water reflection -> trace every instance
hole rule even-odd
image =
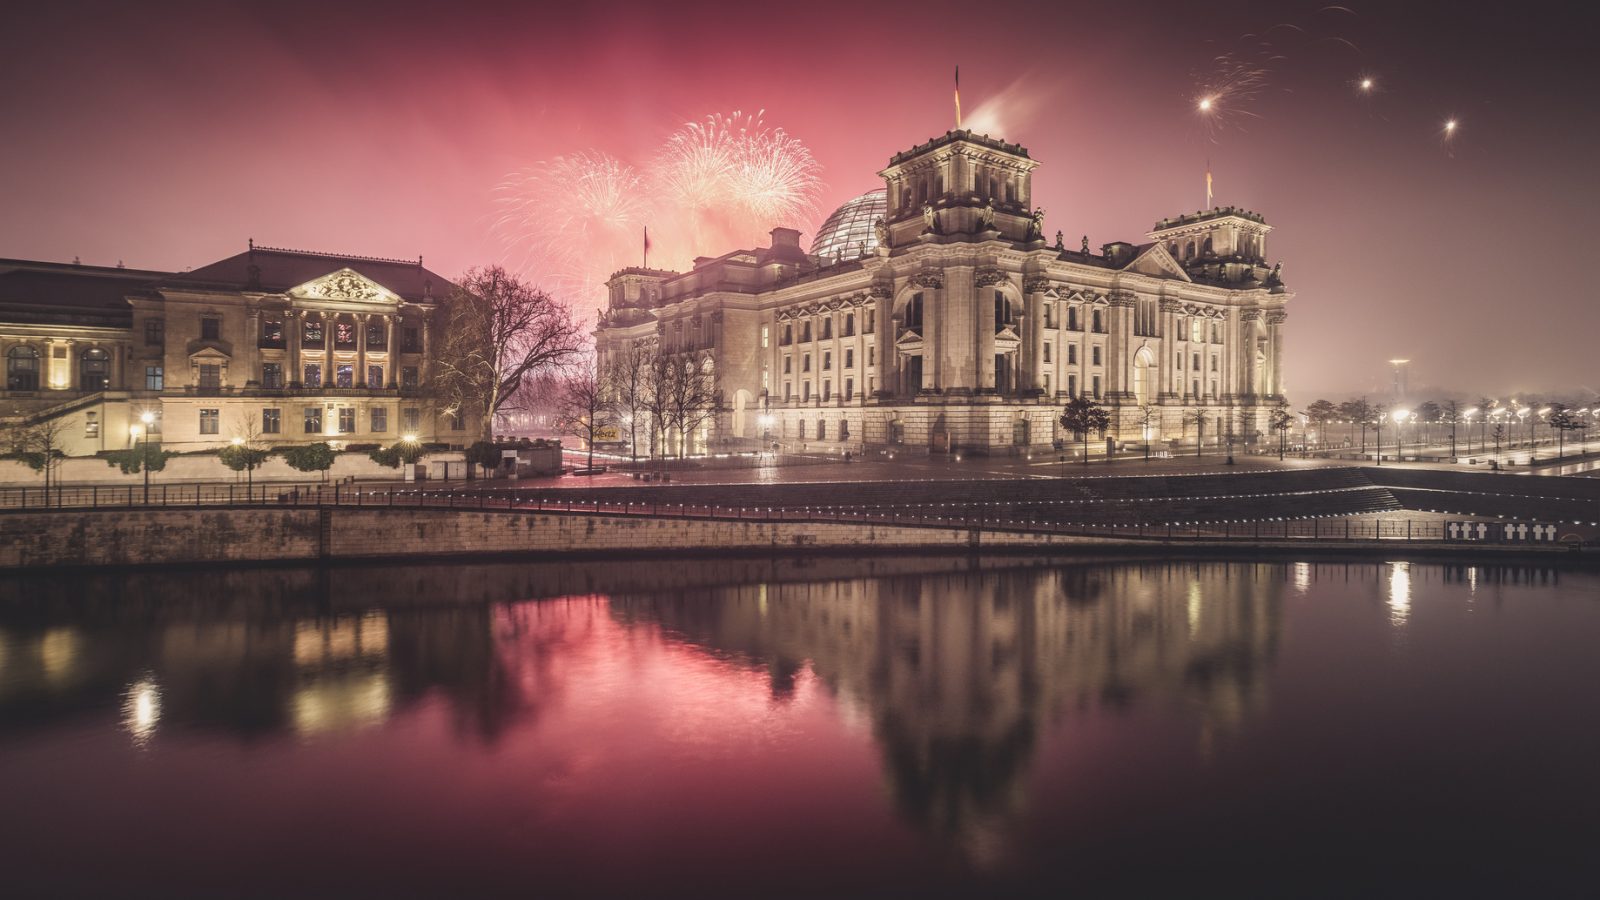
[[[208,769],[212,784],[248,783],[227,802],[267,804],[256,793],[305,790],[305,810],[327,816],[402,803],[455,808],[437,822],[487,821],[521,840],[505,858],[542,852],[546,870],[574,850],[551,836],[603,845],[617,825],[666,810],[692,853],[790,822],[778,813],[811,810],[795,831],[907,842],[982,873],[1005,871],[1049,842],[1028,831],[1083,815],[1075,840],[1142,826],[1138,792],[1150,783],[1198,822],[1229,806],[1207,777],[1232,788],[1259,775],[1267,785],[1238,805],[1287,815],[1272,803],[1343,767],[1396,789],[1359,751],[1368,746],[1403,755],[1412,744],[1368,740],[1361,730],[1378,719],[1433,758],[1516,732],[1478,729],[1501,697],[1520,706],[1544,683],[1502,689],[1523,670],[1491,652],[1488,631],[1458,642],[1432,639],[1461,599],[1475,596],[1481,622],[1521,588],[1559,585],[1562,570],[1521,566],[1387,563],[1095,563],[880,559],[872,561],[665,563],[548,569],[523,565],[202,573],[0,581],[0,752],[9,760],[95,735],[143,771],[187,780]],[[1411,662],[1451,645],[1472,655],[1446,671],[1481,677],[1495,692],[1395,690],[1427,669]],[[124,772],[82,789],[84,809],[135,780]],[[1440,728],[1433,712],[1461,704],[1460,730],[1397,732],[1400,727]],[[1340,783],[1305,808],[1330,809],[1354,789]],[[346,747],[349,765],[376,773],[356,780],[327,761]],[[384,779],[384,773],[424,770],[429,786]],[[1409,791],[1430,768],[1393,770]],[[207,834],[209,808],[192,816],[190,836]],[[651,848],[674,837],[637,825]],[[424,814],[405,826],[439,840]],[[25,789],[33,774],[19,773],[0,789]],[[1254,840],[1290,831],[1268,822]],[[239,744],[251,753],[194,753]],[[325,805],[311,785],[339,791]],[[53,836],[80,824],[68,815]],[[737,808],[721,833],[719,814]]]
[[[1026,804],[1025,782],[1042,733],[1075,716],[1118,714],[1144,703],[1179,706],[1193,715],[1197,744],[1204,747],[1266,702],[1265,677],[1280,632],[1281,571],[1211,564],[1194,566],[1131,566],[1113,570],[1073,567],[1016,572],[800,585],[757,585],[704,592],[614,598],[611,605],[623,622],[658,623],[683,639],[765,670],[774,700],[791,697],[798,674],[810,669],[850,707],[863,709],[870,719],[894,802],[906,818],[959,844],[973,859],[992,857],[1003,847],[1002,826]]]

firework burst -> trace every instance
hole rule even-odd
[[[1193,108],[1208,138],[1215,142],[1223,132],[1241,129],[1245,120],[1260,117],[1251,107],[1265,89],[1269,73],[1266,68],[1243,60],[1230,53],[1214,57],[1209,71],[1197,79],[1198,86],[1192,98]]]
[[[649,206],[639,176],[632,167],[604,153],[587,151],[560,157],[514,172],[496,186],[493,230],[505,248],[511,265],[538,274],[563,290],[592,291],[598,270],[612,271],[621,259],[613,252],[642,229]]]
[[[769,128],[762,120],[763,111],[749,116],[736,111],[730,115],[715,115],[687,124],[669,137],[652,170],[660,199],[696,217],[694,236],[699,237],[704,223],[697,221],[707,212],[735,231],[738,238],[744,241],[775,225],[796,223],[813,216],[821,184],[818,176],[820,168],[805,145],[779,128]]]

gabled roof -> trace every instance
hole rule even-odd
[[[424,267],[421,261],[375,258],[253,246],[245,252],[163,280],[160,287],[197,287],[243,291],[283,292],[345,268],[351,269],[408,301],[417,302],[436,302],[446,297],[453,286],[448,279]]]
[[[1175,278],[1188,282],[1193,280],[1183,267],[1165,248],[1162,243],[1149,243],[1136,247],[1136,255],[1122,270],[1163,278]]]

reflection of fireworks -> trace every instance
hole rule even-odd
[[[737,112],[686,124],[671,135],[644,175],[607,154],[591,151],[565,156],[511,174],[497,186],[494,231],[506,250],[508,265],[521,269],[585,305],[600,300],[600,286],[617,268],[639,263],[645,225],[651,227],[651,265],[683,267],[696,255],[752,245],[774,226],[803,226],[815,215],[820,168],[804,145],[781,129],[764,125],[760,112],[750,117]]]

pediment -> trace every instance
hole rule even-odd
[[[189,358],[196,362],[222,362],[231,360],[231,343],[215,340],[198,340],[190,342],[187,348]]]
[[[398,304],[402,299],[393,292],[352,269],[346,267],[307,282],[289,290],[288,295],[297,299],[323,300],[381,304]]]
[[[923,338],[917,330],[907,330],[895,343],[896,348],[902,352],[911,353],[920,352],[923,347]]]
[[[1187,282],[1193,281],[1181,266],[1161,244],[1157,243],[1152,245],[1124,267],[1124,271],[1164,278],[1174,278]]]

